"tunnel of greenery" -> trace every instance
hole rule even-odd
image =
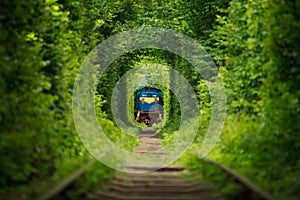
[[[136,28],[151,27],[160,27],[177,31],[187,35],[198,41],[213,58],[219,70],[218,76],[222,78],[226,90],[227,100],[227,115],[220,139],[208,157],[226,165],[246,176],[260,187],[279,199],[297,199],[300,195],[300,108],[299,104],[300,92],[300,16],[300,2],[296,0],[173,0],[169,1],[155,0],[102,0],[38,0],[16,1],[2,0],[0,4],[0,72],[1,76],[0,83],[0,196],[7,199],[17,197],[34,198],[64,178],[92,158],[82,144],[75,128],[72,115],[72,91],[76,75],[83,61],[90,51],[104,40],[119,33]],[[122,148],[130,150],[139,143],[135,134],[144,127],[133,120],[133,90],[137,81],[145,77],[145,73],[156,75],[167,85],[175,81],[171,79],[170,68],[177,70],[191,84],[199,102],[199,126],[194,142],[178,162],[185,163],[189,169],[197,172],[205,179],[218,185],[223,182],[221,172],[208,167],[194,152],[199,150],[211,119],[212,103],[206,80],[183,58],[167,51],[149,48],[132,51],[116,59],[100,78],[95,94],[95,106],[99,123],[105,130],[108,137],[115,142],[123,138]],[[75,189],[63,195],[68,199],[78,199],[99,186],[101,182],[111,178],[114,170],[99,162],[71,186]],[[180,124],[181,112],[179,101],[169,88],[151,84],[163,90],[166,115],[165,121],[156,127],[158,134],[164,138],[164,144],[168,144]],[[126,97],[128,104],[119,111],[125,114],[123,118],[132,124],[131,137],[118,127],[113,115],[111,98],[116,84],[121,77],[133,70],[138,70],[140,77],[128,75],[125,83],[128,91],[116,89],[118,97]],[[229,186],[222,189],[222,193],[232,200],[238,190]]]

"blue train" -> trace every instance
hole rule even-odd
[[[163,107],[163,95],[162,91],[156,88],[146,87],[143,88],[135,91],[135,95],[134,93],[135,99],[134,110],[135,118],[137,122],[144,123],[148,126],[150,126],[154,123],[158,123],[162,121],[164,112]]]

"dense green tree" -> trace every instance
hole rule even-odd
[[[261,3],[252,1],[233,1],[230,2],[231,7],[228,11],[228,16],[217,16],[220,25],[212,35],[212,36],[216,42],[214,44],[216,48],[215,55],[215,60],[220,67],[223,67],[230,72],[230,76],[224,77],[228,90],[228,102],[230,105],[229,110],[230,112],[251,114],[259,112],[259,108],[258,103],[261,98],[258,93],[265,73],[261,67],[265,61],[261,53],[262,51],[263,26],[260,16],[264,13]]]
[[[299,91],[299,72],[296,68],[299,64],[298,54],[299,48],[295,41],[299,40],[299,8],[298,2],[280,1],[276,3],[272,0],[262,2],[250,1],[238,1],[232,0],[228,10],[224,10],[229,16],[218,16],[219,24],[211,35],[216,40],[215,59],[220,67],[222,76],[227,90],[229,118],[223,132],[223,139],[213,156],[232,166],[250,177],[263,187],[282,199],[292,199],[296,197],[299,186],[297,182],[299,173],[298,166],[299,159],[297,147],[299,140],[297,132],[299,132],[299,111],[298,107]]]

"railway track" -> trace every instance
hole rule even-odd
[[[187,180],[181,177],[181,171],[175,170],[175,172],[172,167],[166,170],[162,171],[157,171],[145,174],[133,173],[134,174],[121,173],[117,173],[115,179],[108,184],[109,190],[104,192],[99,190],[96,195],[90,199],[95,200],[101,199],[114,200],[181,200],[196,200],[200,199],[205,200],[214,200],[221,199],[212,189],[203,184],[196,183],[192,180]]]
[[[183,178],[182,173],[186,168],[179,166],[169,166],[152,172],[142,173],[133,173],[117,172],[114,179],[108,183],[108,191],[98,191],[96,195],[91,198],[91,200],[97,200],[101,199],[110,200],[196,200],[200,199],[205,200],[213,200],[222,199],[211,189],[203,184],[199,184],[197,180]],[[141,145],[135,148],[135,153],[145,153],[166,154],[161,150],[162,139],[155,135],[155,132],[150,128],[139,134],[139,140],[141,141]],[[137,172],[142,171],[150,171],[152,170],[151,166],[147,167],[143,166],[126,166],[132,170]]]
[[[180,166],[171,166],[152,171],[151,166],[128,166],[125,168],[130,168],[130,171],[140,172],[153,171],[145,173],[136,173],[116,172],[113,180],[109,181],[106,186],[108,187],[105,191],[101,190],[95,192],[95,194],[89,196],[85,199],[94,200],[199,200],[216,200],[223,199],[216,191],[204,184],[194,176],[187,173],[184,167]],[[244,187],[247,194],[242,198],[249,200],[271,200],[272,198],[267,194],[261,190],[248,180],[225,166],[212,160],[206,160],[204,161],[218,167],[226,174],[230,177],[233,182]],[[141,141],[141,145],[135,148],[134,151],[141,154],[146,153],[164,154],[161,148],[162,139],[157,136],[151,128],[149,128],[139,134],[139,140]],[[83,174],[85,170],[95,163],[95,161],[91,161],[72,174],[69,178],[65,180],[47,193],[38,199],[40,200],[57,199],[60,193],[61,193],[79,177]]]

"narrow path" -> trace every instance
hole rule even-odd
[[[184,167],[173,166],[163,168],[153,172],[143,173],[136,173],[116,172],[114,180],[108,182],[108,191],[98,191],[96,195],[89,199],[97,200],[101,199],[106,200],[199,200],[214,200],[221,199],[213,190],[205,185],[201,184],[199,180],[189,177],[189,178],[182,176],[185,171]],[[149,128],[138,135],[141,142],[141,145],[135,148],[135,152],[140,153],[154,153],[165,154],[160,148],[161,146],[162,139],[155,135],[153,130]],[[140,170],[145,172],[145,166],[127,166],[130,168],[138,172]]]
[[[141,143],[141,145],[135,148],[135,152],[138,153],[159,153],[164,154],[164,152],[159,149],[162,147],[161,142],[162,144],[162,139],[158,137],[155,133],[152,128],[147,128],[147,129],[140,133],[138,137]]]

